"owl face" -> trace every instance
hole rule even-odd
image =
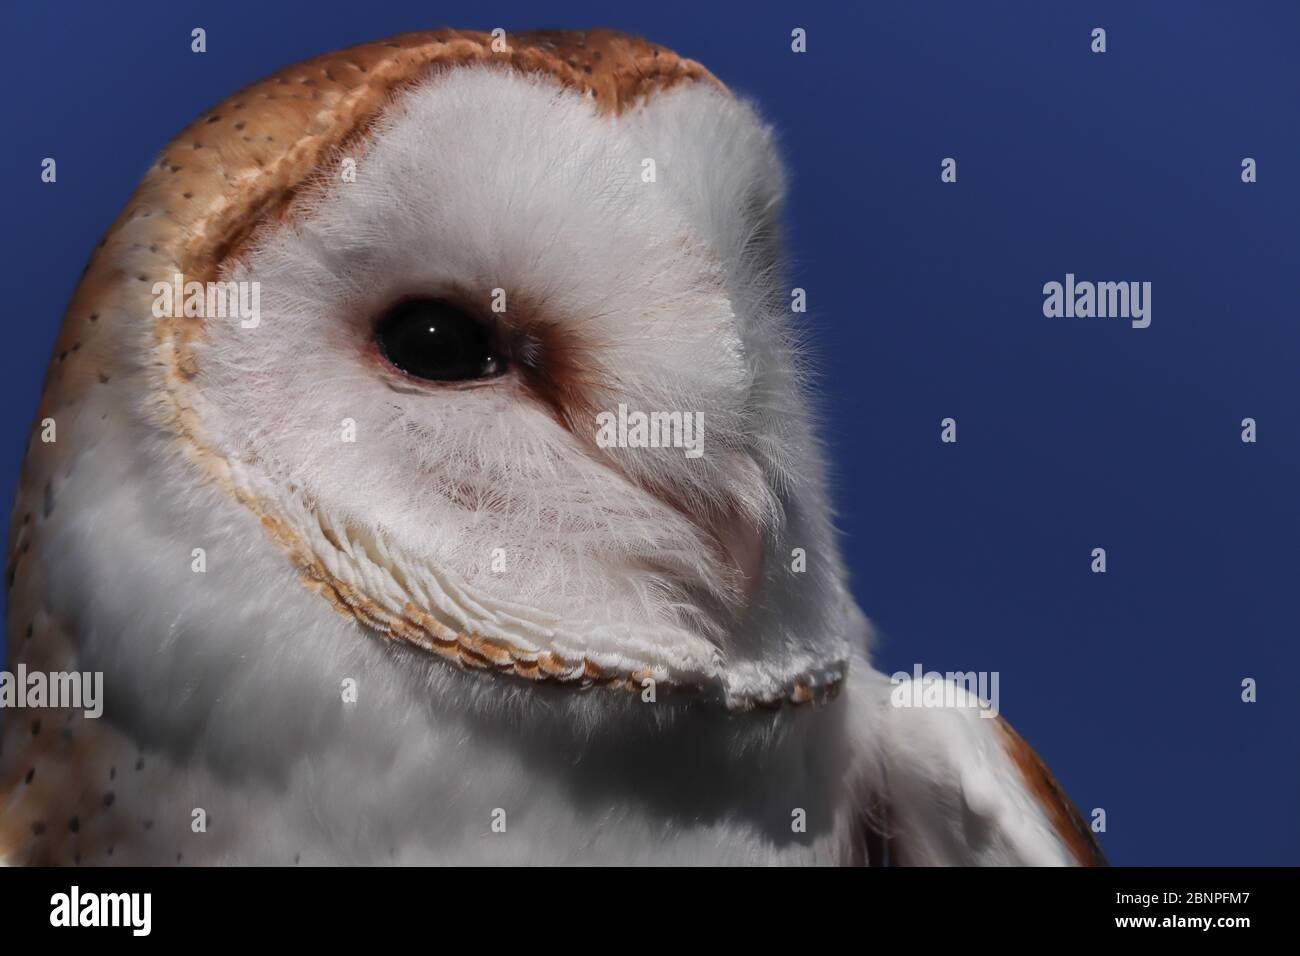
[[[168,355],[156,387],[185,393],[182,432],[204,462],[286,551],[307,584],[369,631],[413,643],[461,664],[529,679],[639,689],[647,679],[714,695],[735,706],[812,698],[838,683],[854,616],[828,520],[821,469],[798,369],[775,240],[783,177],[767,130],[749,108],[708,78],[668,85],[617,110],[552,75],[486,60],[449,65],[415,76],[357,129],[332,131],[308,173],[285,185],[276,217],[257,206],[237,215],[213,277],[257,290],[258,321],[212,318],[161,343]]]

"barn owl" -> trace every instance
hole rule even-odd
[[[1088,827],[1024,740],[959,688],[944,707],[898,707],[895,682],[869,663],[870,625],[847,590],[778,242],[783,173],[769,126],[701,65],[641,39],[605,30],[497,35],[446,29],[357,46],[286,68],[202,114],[166,148],[96,249],[65,315],[21,474],[10,537],[7,669],[103,675],[102,717],[74,707],[6,711],[0,783],[0,849],[8,863],[1067,864],[1101,861]],[[676,442],[630,441],[624,425],[638,414],[697,423],[696,456]],[[598,441],[598,418],[620,414],[619,441]]]

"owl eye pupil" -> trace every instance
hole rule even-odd
[[[440,382],[464,381],[492,377],[504,371],[504,363],[497,348],[491,328],[478,317],[446,301],[434,297],[403,300],[383,314],[376,327],[376,342],[381,353],[393,366],[413,377]]]

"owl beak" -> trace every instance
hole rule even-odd
[[[729,567],[735,570],[740,575],[740,586],[744,604],[748,605],[756,593],[762,574],[764,559],[764,537],[758,526],[750,519],[733,508],[725,514],[705,525],[705,530],[712,539]]]

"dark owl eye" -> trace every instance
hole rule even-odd
[[[492,329],[478,317],[446,301],[433,298],[404,299],[380,317],[375,333],[378,347],[385,358],[394,366],[412,376],[432,381],[451,382],[493,377],[504,371],[505,363],[497,348]]]

